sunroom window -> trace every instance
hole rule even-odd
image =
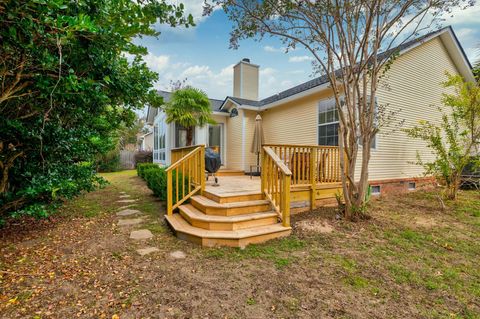
[[[155,121],[154,128],[154,146],[153,157],[154,161],[160,163],[165,164],[166,156],[166,124],[164,120],[164,114],[160,113],[157,117]]]

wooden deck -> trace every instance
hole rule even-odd
[[[278,145],[264,146],[262,156],[262,176],[249,176],[240,171],[224,169],[217,174],[218,184],[214,186],[215,180],[211,177],[205,182],[204,144],[172,150],[172,157],[176,160],[167,170],[167,211],[166,220],[179,238],[207,246],[225,246],[244,247],[251,243],[257,243],[280,237],[287,236],[291,233],[290,220],[291,208],[296,212],[311,210],[316,207],[335,202],[335,195],[342,190],[339,181],[340,154],[337,148],[333,147]]]
[[[250,176],[244,175],[236,176],[218,176],[218,184],[221,186],[213,186],[214,182],[213,178],[210,177],[206,184],[206,191],[219,196],[226,196],[242,194],[249,193],[261,193],[261,180],[259,176],[253,176],[251,179]]]

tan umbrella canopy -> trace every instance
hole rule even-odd
[[[255,127],[253,141],[251,149],[251,152],[257,155],[257,167],[259,164],[259,158],[262,148],[262,144],[264,144],[264,136],[262,122],[262,117],[259,115],[257,115],[255,121]]]

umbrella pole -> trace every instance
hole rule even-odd
[[[259,158],[260,154],[258,152],[257,155],[257,167],[258,173],[260,173]]]

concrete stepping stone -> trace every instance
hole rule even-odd
[[[137,249],[136,252],[142,256],[143,256],[147,255],[151,253],[158,252],[159,250],[158,248],[154,247],[147,247],[145,248]]]
[[[117,203],[131,203],[136,202],[136,199],[121,199],[123,200],[118,200]]]
[[[176,251],[170,253],[170,257],[174,258],[175,259],[184,259],[186,258],[186,254],[182,251],[178,251],[180,250]]]
[[[132,207],[136,205],[137,204],[129,204],[131,205],[127,205],[119,207],[119,211],[126,209],[130,207]]]
[[[134,215],[141,214],[142,214],[142,212],[138,210],[132,209],[124,209],[116,213],[116,215],[121,217]]]
[[[137,225],[143,222],[143,219],[141,218],[137,218],[135,219],[123,219],[118,221],[118,226],[128,226]]]
[[[125,195],[120,195],[119,198],[126,199],[124,198],[129,198],[130,196],[131,195],[123,194]]]
[[[122,191],[118,192],[122,195],[126,194],[126,192]]]
[[[130,239],[138,240],[142,240],[149,239],[153,237],[153,235],[150,230],[146,229],[142,229],[140,230],[132,231],[130,234]]]

